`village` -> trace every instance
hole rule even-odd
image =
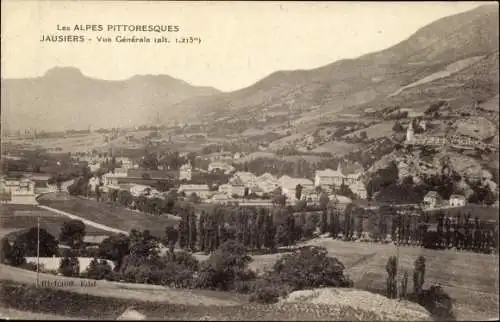
[[[166,199],[172,192],[176,192],[177,198],[200,204],[271,207],[277,204],[296,205],[301,203],[311,206],[319,206],[322,195],[326,195],[332,203],[345,206],[352,203],[367,208],[372,208],[376,203],[370,203],[366,186],[367,179],[362,167],[356,164],[349,164],[344,161],[338,163],[337,169],[328,169],[316,170],[313,178],[303,178],[284,175],[277,177],[269,173],[259,175],[246,171],[237,171],[231,163],[241,157],[241,153],[220,152],[198,157],[194,160],[202,159],[209,167],[195,168],[190,161],[173,170],[159,166],[154,170],[143,167],[142,159],[136,159],[95,154],[90,152],[72,157],[71,161],[76,165],[87,167],[89,171],[88,190],[91,195],[95,195],[96,189],[105,194],[116,194],[125,191],[135,198],[140,197]],[[2,203],[37,205],[37,196],[60,191],[68,192],[68,188],[76,182],[74,177],[64,181],[55,178],[58,174],[42,173],[18,173],[16,174],[3,174],[0,183],[0,197]],[[412,205],[427,209],[443,209],[453,207],[463,207],[468,203],[465,195],[453,194],[448,199],[444,199],[435,191],[428,191],[420,203]],[[399,166],[401,179],[407,175],[407,165],[400,162]],[[407,141],[412,138],[410,124]],[[180,153],[179,157],[186,157],[186,153]],[[494,205],[498,208],[498,199]],[[112,159],[113,166],[109,167]]]

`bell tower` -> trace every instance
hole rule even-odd
[[[406,141],[407,143],[411,143],[413,141],[414,137],[413,122],[410,122],[410,123],[407,130],[406,137]]]

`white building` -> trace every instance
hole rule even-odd
[[[37,204],[35,192],[35,182],[26,178],[21,178],[19,179],[3,177],[0,181],[0,187],[1,201],[3,202],[15,204]]]
[[[271,192],[276,190],[277,188],[281,186],[281,182],[275,177],[269,173],[265,173],[260,176],[255,178],[255,188],[257,187],[261,189],[262,193],[271,193]]]
[[[231,200],[231,198],[227,195],[223,193],[218,193],[214,195],[213,195],[211,199],[212,204],[213,203],[220,204],[225,204]]]
[[[366,199],[367,197],[367,190],[365,186],[362,182],[359,181],[349,185],[350,190],[360,199]]]
[[[127,173],[119,172],[114,171],[116,172],[115,173],[109,172],[103,175],[102,177],[102,181],[105,188],[110,188],[117,189],[118,187],[118,179],[127,177]]]
[[[429,191],[424,197],[423,201],[425,206],[432,209],[433,208],[434,208],[438,205],[441,200],[441,198],[439,194],[435,191]]]
[[[192,184],[189,184],[185,185],[181,185],[178,190],[179,193],[184,192],[186,196],[190,196],[193,192],[194,193],[198,196],[203,199],[207,198],[210,195],[210,191],[208,185],[204,184],[198,185]]]
[[[219,186],[218,191],[220,194],[224,194],[230,197],[234,195],[240,197],[244,196],[245,191],[245,187],[244,185],[234,184],[223,184]]]
[[[314,186],[317,187],[329,188],[330,186],[339,187],[344,183],[349,186],[356,183],[360,182],[363,173],[361,169],[355,169],[351,170],[346,168],[342,166],[342,162],[339,162],[337,170],[328,169],[316,171],[315,175]]]
[[[314,184],[311,179],[303,178],[293,178],[285,175],[279,179],[281,190],[282,188],[282,193],[286,196],[288,200],[292,202],[297,201],[296,194],[296,189],[298,185],[302,186],[302,195],[305,196],[314,190]]]
[[[256,181],[257,177],[252,173],[248,172],[237,172],[230,178],[229,183],[232,184],[240,184],[245,186],[246,187],[255,187],[256,185]]]
[[[208,171],[211,172],[217,170],[223,171],[225,174],[229,174],[233,172],[235,169],[233,166],[227,163],[218,161],[213,161],[215,162],[211,162],[208,167]]]
[[[412,122],[410,122],[407,129],[406,138],[406,143],[412,143],[414,140],[414,131]]]
[[[462,195],[460,195],[454,194],[450,196],[449,202],[449,206],[452,207],[461,207],[465,206],[466,202],[466,198]]]
[[[137,197],[143,195],[150,195],[154,189],[151,187],[147,185],[133,184],[132,186],[131,184],[129,190],[132,196]]]
[[[191,163],[189,163],[181,166],[181,167],[179,170],[179,180],[183,180],[190,181],[192,178],[192,167]]]

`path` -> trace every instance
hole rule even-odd
[[[114,233],[128,235],[129,233],[123,230],[121,230],[97,223],[83,218],[57,209],[46,206],[40,205],[36,205],[40,208],[68,217],[72,219],[79,220],[83,222],[86,225]]]

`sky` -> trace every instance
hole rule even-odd
[[[135,75],[166,74],[198,86],[211,86],[224,91],[231,91],[248,86],[278,70],[310,69],[326,65],[340,59],[355,58],[364,54],[385,49],[406,39],[420,28],[440,18],[472,9],[487,2],[330,2],[167,2],[110,1],[28,1],[2,0],[1,7],[2,54],[1,65],[2,78],[20,78],[41,76],[52,67],[76,67],[89,77],[111,80],[126,79]],[[79,24],[100,24],[104,26],[115,24],[178,25],[180,31],[163,33],[141,32],[100,32],[58,31],[57,26],[68,26],[72,29]],[[201,38],[200,44],[124,43],[98,43],[96,36],[110,37],[114,40],[118,35],[154,38],[164,36],[172,40],[186,36]],[[42,35],[81,35],[91,39],[84,42],[58,43],[39,42]]]

